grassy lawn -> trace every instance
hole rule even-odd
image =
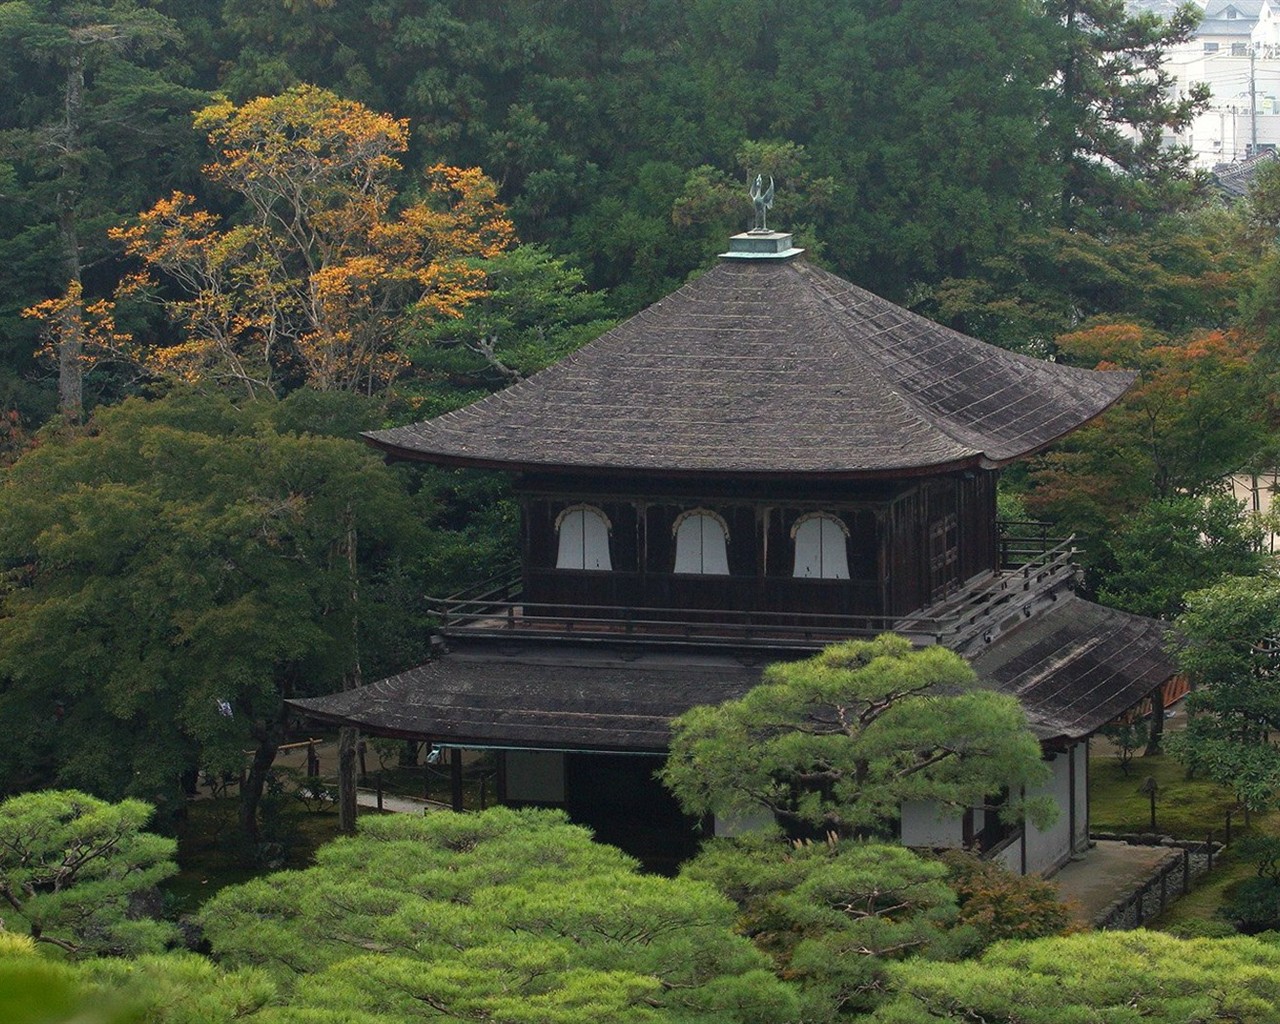
[[[1149,796],[1140,789],[1147,777],[1155,777],[1157,785],[1156,832],[1183,839],[1204,839],[1211,828],[1219,838],[1223,831],[1227,813],[1235,807],[1235,800],[1230,792],[1213,783],[1198,779],[1188,780],[1182,765],[1167,755],[1135,757],[1126,777],[1115,757],[1095,757],[1090,760],[1090,826],[1094,832],[1151,832]],[[1238,809],[1232,819],[1233,833],[1244,826]]]
[[[1235,885],[1257,872],[1253,865],[1237,861],[1228,853],[1220,866],[1216,864],[1213,872],[1209,877],[1201,879],[1190,894],[1175,901],[1163,915],[1156,921],[1155,926],[1163,930],[1176,930],[1179,926],[1198,921],[1216,919],[1218,908],[1226,901]]]
[[[1149,797],[1139,789],[1148,776],[1157,780],[1157,832],[1184,839],[1203,840],[1211,828],[1217,841],[1221,841],[1227,812],[1235,807],[1235,800],[1228,790],[1204,780],[1187,780],[1183,766],[1166,755],[1150,758],[1134,758],[1126,778],[1114,757],[1095,757],[1090,761],[1091,830],[1095,832],[1151,832]],[[1201,880],[1190,894],[1174,902],[1167,913],[1155,922],[1155,928],[1172,929],[1196,921],[1215,920],[1217,911],[1238,883],[1256,873],[1254,865],[1234,859],[1230,849],[1208,877]],[[1232,815],[1232,839],[1255,833],[1280,834],[1280,811],[1255,816],[1246,830],[1242,814],[1237,808]]]

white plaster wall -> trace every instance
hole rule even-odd
[[[1087,848],[1089,840],[1089,817],[1088,768],[1089,746],[1087,740],[1077,744],[1075,751],[1075,773],[1076,817],[1073,850],[1080,851]]]
[[[506,756],[506,799],[514,801],[535,801],[549,803],[563,803],[565,799],[564,774],[564,757],[563,753],[536,751],[507,751]]]
[[[1022,844],[1020,839],[1015,839],[1009,846],[991,859],[995,863],[1015,874],[1021,874],[1021,852]]]
[[[905,846],[950,848],[963,846],[963,824],[961,818],[953,814],[941,814],[937,804],[925,801],[907,801],[901,807],[901,841]]]
[[[1048,794],[1056,802],[1060,812],[1057,821],[1043,832],[1029,822],[1024,825],[1027,847],[1026,870],[1028,874],[1052,870],[1072,853],[1071,827],[1068,814],[1070,790],[1070,763],[1067,753],[1059,753],[1047,762],[1053,776],[1044,787],[1027,792],[1028,799]]]

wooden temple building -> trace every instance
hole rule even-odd
[[[1087,746],[1089,735],[1157,690],[1172,674],[1159,623],[1092,604],[1074,595],[1070,543],[1003,535],[995,517],[999,469],[1044,448],[1104,411],[1132,384],[1131,374],[1076,369],[1003,351],[930,322],[807,263],[786,233],[755,231],[736,236],[716,267],[559,363],[465,409],[425,422],[366,435],[392,458],[511,472],[523,514],[519,573],[437,602],[441,655],[425,665],[352,691],[291,703],[307,717],[376,735],[426,740],[444,749],[496,751],[501,801],[562,807],[606,840],[644,853],[645,836],[678,854],[693,848],[693,831],[653,777],[667,746],[669,720],[690,707],[736,697],[758,683],[763,664],[808,654],[837,639],[896,631],[921,644],[944,644],[969,659],[983,679],[1021,699],[1053,769],[1049,791],[1063,812],[1052,830],[1000,830],[978,810],[956,820],[924,807],[903,807],[900,838],[913,846],[978,845],[1016,871],[1050,871],[1088,843]]]

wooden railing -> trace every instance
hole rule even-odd
[[[1052,524],[1037,520],[998,520],[997,525],[999,544],[999,565],[1001,569],[1019,568],[1040,558],[1047,552],[1060,546],[1068,541],[1051,534]]]
[[[972,580],[946,600],[907,616],[849,615],[827,612],[653,607],[644,605],[571,603],[562,599],[552,603],[526,602],[520,596],[518,580],[511,576],[496,577],[450,598],[428,600],[429,607],[440,619],[444,634],[493,634],[532,639],[610,639],[638,643],[817,648],[838,640],[895,631],[923,644],[942,644],[957,651],[990,639],[1069,581],[1074,571],[1072,540],[1046,541],[1018,548],[1018,566]]]
[[[473,584],[454,594],[442,599],[428,598],[428,603],[508,601],[519,597],[522,589],[521,568],[516,565],[507,568],[492,576]]]

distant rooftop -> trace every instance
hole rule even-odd
[[[1267,0],[1208,0],[1205,4],[1204,20],[1216,19],[1231,20],[1247,19],[1256,21],[1261,14],[1262,9]],[[1234,10],[1237,18],[1232,19],[1228,12]]]
[[[1277,154],[1272,150],[1263,150],[1258,153],[1242,161],[1216,165],[1213,170],[1214,183],[1220,191],[1230,198],[1243,198],[1247,193],[1260,167],[1275,160]]]

